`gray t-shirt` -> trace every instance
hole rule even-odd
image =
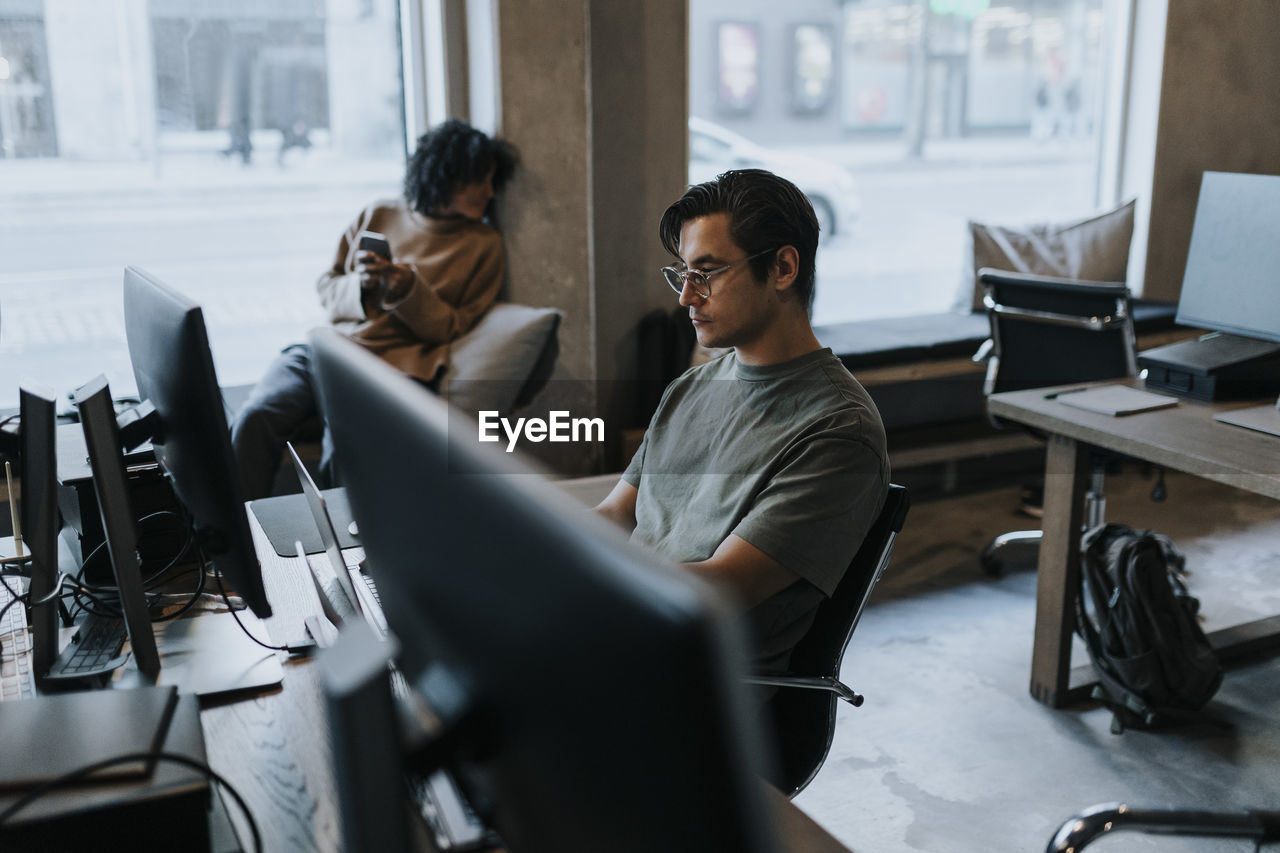
[[[706,560],[730,534],[737,534],[803,579],[751,609],[757,667],[773,671],[785,669],[792,647],[806,631],[822,597],[831,595],[883,504],[889,480],[885,433],[878,412],[866,391],[827,348],[781,364],[758,366],[741,364],[733,352],[686,372],[669,386],[623,479],[638,489],[634,539],[677,563]]]

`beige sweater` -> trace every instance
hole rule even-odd
[[[425,217],[409,209],[403,200],[387,200],[368,206],[343,234],[332,269],[317,280],[317,292],[335,327],[403,372],[424,381],[432,381],[448,361],[449,344],[470,330],[496,299],[504,276],[505,265],[500,234],[486,223],[459,217]],[[356,270],[357,236],[362,229],[385,234],[395,262],[411,266],[416,276],[404,298],[379,304],[363,304],[359,276]]]

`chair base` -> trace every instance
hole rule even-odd
[[[1043,536],[1043,530],[1022,530],[1001,534],[988,543],[979,556],[980,563],[985,573],[992,576],[999,576],[1003,574],[1004,564],[999,555],[1001,549],[1019,544],[1038,545]],[[1105,491],[1106,457],[1095,459],[1091,474],[1090,486],[1085,498],[1085,524],[1083,529],[1087,530],[1104,523],[1106,502]]]
[[[985,573],[991,576],[1001,576],[1004,572],[1005,563],[1000,556],[1001,550],[1011,546],[1033,544],[1038,545],[1043,536],[1043,530],[1024,530],[1007,532],[992,539],[983,550],[979,557],[980,563]]]

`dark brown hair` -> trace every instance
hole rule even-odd
[[[819,224],[809,199],[792,182],[759,168],[725,171],[713,180],[689,187],[683,196],[667,208],[659,223],[659,235],[664,248],[678,258],[682,226],[691,220],[718,213],[729,214],[730,236],[737,245],[750,255],[789,245],[799,253],[798,275],[792,289],[810,313],[813,305]],[[776,256],[765,254],[749,263],[756,282],[765,282]]]
[[[517,156],[514,147],[502,140],[492,138],[462,121],[454,119],[444,122],[420,137],[407,165],[404,186],[404,195],[409,207],[424,215],[430,215],[449,203],[454,193],[463,186],[482,182],[493,168],[493,190],[499,193],[513,173],[517,162]]]

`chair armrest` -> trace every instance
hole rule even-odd
[[[857,708],[863,704],[864,697],[856,693],[850,688],[835,678],[825,676],[821,677],[808,677],[789,675],[754,675],[744,678],[745,683],[755,685],[819,690],[832,693]]]

